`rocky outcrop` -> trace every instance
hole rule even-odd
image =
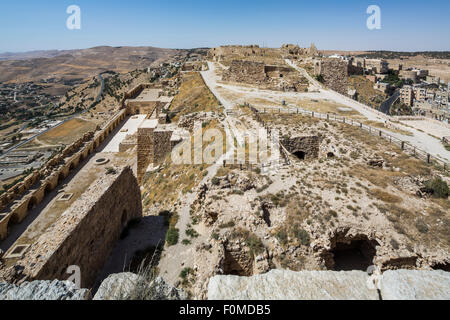
[[[179,290],[166,284],[166,282],[160,276],[150,282],[143,277],[133,273],[121,273],[119,274],[113,274],[103,281],[95,295],[93,300],[188,300],[188,295],[183,290]]]
[[[380,294],[384,300],[450,300],[450,275],[448,272],[440,271],[429,271],[407,270],[398,270],[396,271],[387,271],[383,273],[379,282]]]
[[[208,299],[211,300],[375,300],[379,299],[377,290],[367,285],[369,277],[366,273],[358,271],[344,272],[310,271],[296,272],[284,270],[273,270],[266,274],[249,277],[225,276],[217,276],[210,279],[208,290]]]
[[[53,281],[40,281],[26,282],[18,286],[7,283],[0,283],[0,300],[90,300],[90,291],[86,289],[78,289],[72,282],[55,280]]]

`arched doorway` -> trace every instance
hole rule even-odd
[[[36,198],[36,197],[32,196],[28,203],[28,211],[32,210],[37,206],[38,202]]]
[[[295,156],[300,160],[305,160],[306,154],[305,152],[301,151],[296,151],[295,153],[294,151],[294,156]]]
[[[58,185],[62,184],[63,180],[64,182],[65,176],[63,172],[62,172],[60,172],[58,176]]]
[[[51,183],[48,183],[45,187],[44,192],[44,196],[46,196],[51,193],[52,189]]]
[[[377,253],[376,248],[379,244],[376,240],[371,240],[365,235],[360,235],[348,237],[338,233],[332,240],[332,246],[330,251],[326,253],[327,258],[326,265],[329,270],[340,271],[351,271],[356,270],[367,271],[368,268],[373,265]]]

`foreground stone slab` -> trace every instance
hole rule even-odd
[[[19,286],[6,283],[0,283],[0,300],[90,300],[90,291],[86,289],[78,289],[72,282],[55,280],[53,281],[40,281],[26,282]]]
[[[367,273],[359,271],[343,272],[321,271],[306,271],[296,272],[285,270],[273,270],[266,274],[249,277],[227,276],[216,276],[210,279],[208,290],[208,299],[211,300],[378,300],[379,296],[376,289],[369,289],[367,284],[369,277]]]
[[[130,273],[126,273],[112,274],[102,282],[93,299],[94,300],[188,300],[188,295],[182,290],[180,290],[168,285],[160,276],[150,282],[136,274]]]
[[[383,300],[450,300],[450,273],[443,271],[429,271],[407,270],[397,270],[395,271],[388,271],[384,272],[380,279],[378,284]]]

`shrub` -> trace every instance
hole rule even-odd
[[[166,236],[166,241],[169,246],[172,246],[177,244],[179,239],[179,229],[172,227],[168,229]]]
[[[182,242],[183,245],[187,245],[186,246],[191,244],[191,241],[187,239],[184,239]]]
[[[439,177],[433,179],[426,182],[425,185],[426,191],[433,194],[435,197],[447,199],[448,198],[450,191],[447,183],[444,181]]]
[[[106,174],[108,175],[112,175],[117,173],[117,172],[114,168],[110,167],[109,167],[107,168],[106,169]]]
[[[193,228],[189,226],[187,230],[185,231],[186,235],[192,238],[198,238],[199,236],[199,235]]]
[[[212,182],[213,185],[218,186],[220,184],[220,180],[216,177],[213,177],[211,182]]]
[[[298,225],[297,224],[294,228],[294,233],[295,237],[299,240],[300,244],[305,246],[309,246],[310,242],[310,237],[307,231],[303,229],[299,229]]]

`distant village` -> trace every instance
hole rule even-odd
[[[414,115],[427,117],[448,123],[450,118],[450,101],[449,97],[450,89],[450,82],[445,83],[438,77],[431,75],[428,69],[410,68],[404,69],[401,64],[390,66],[386,60],[382,59],[370,59],[359,57],[351,57],[334,54],[328,58],[338,58],[347,61],[349,66],[349,74],[358,75],[364,75],[364,77],[374,83],[374,89],[391,96],[390,103],[393,105],[398,103],[411,109]],[[350,97],[357,92],[349,92]]]

